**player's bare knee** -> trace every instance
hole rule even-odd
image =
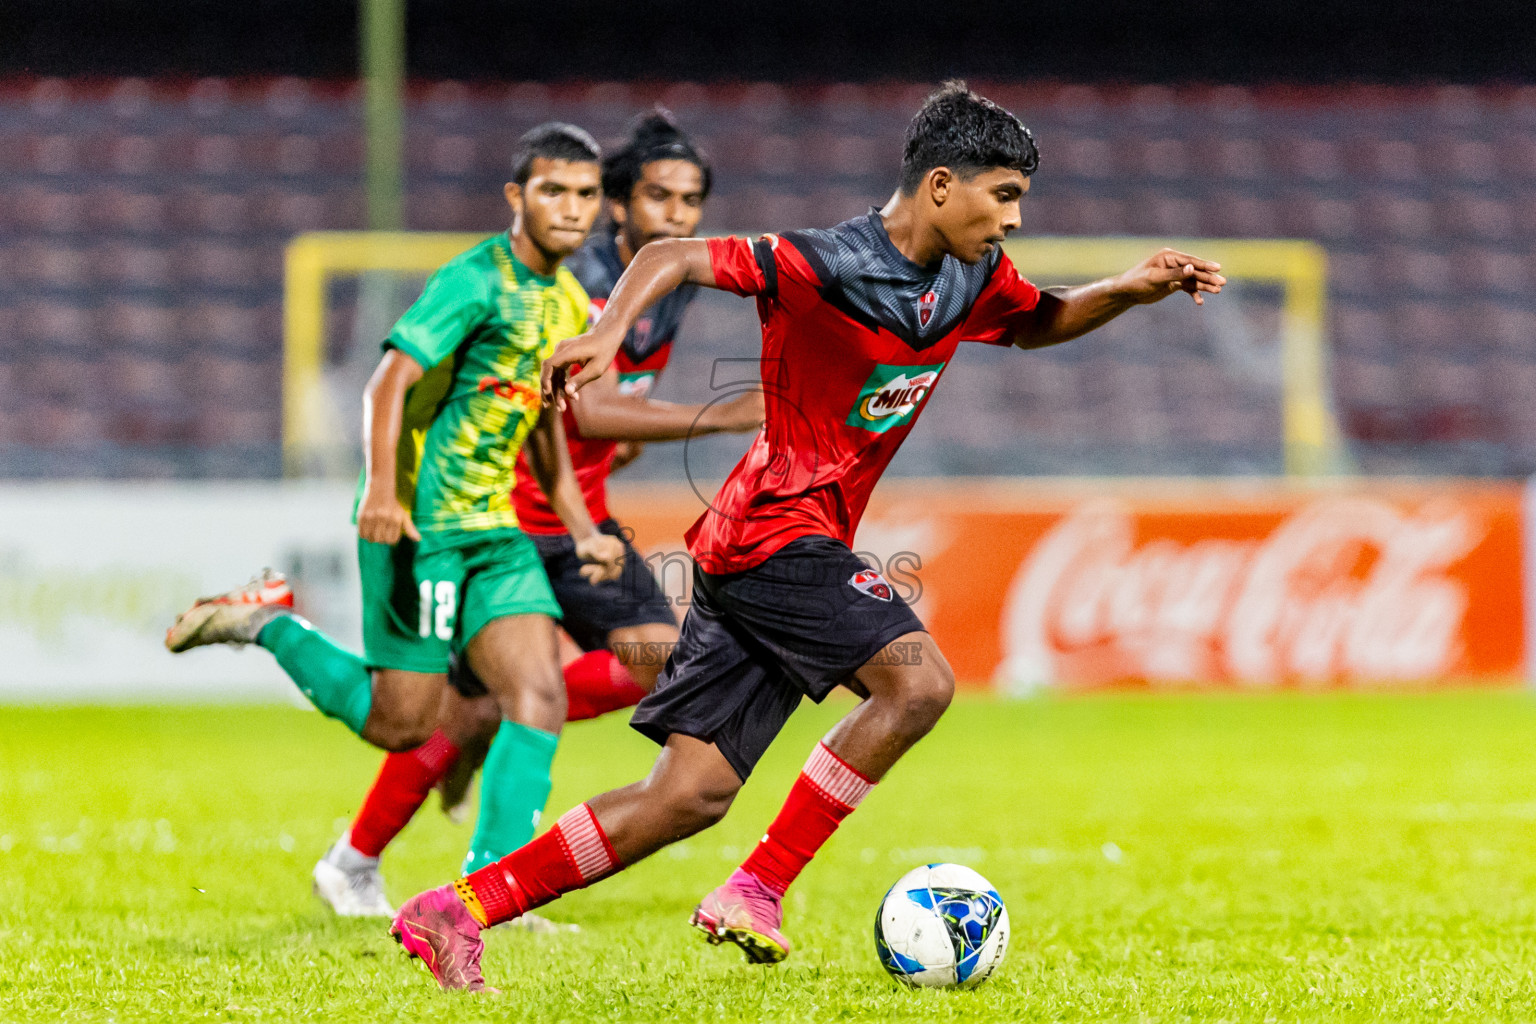
[[[671,820],[677,838],[683,838],[713,825],[723,818],[732,804],[741,784],[737,779],[702,779],[671,780],[655,789],[653,794],[660,806],[656,810]]]
[[[471,736],[489,741],[499,729],[503,718],[499,705],[493,700],[474,701],[469,715],[468,730]]]
[[[935,725],[951,703],[954,692],[954,678],[947,665],[920,666],[905,677],[896,692],[901,731],[905,734],[919,736],[926,734]]]
[[[635,684],[648,693],[654,689],[661,670],[661,665],[653,661],[642,661],[638,663],[624,665]]]
[[[421,722],[397,719],[393,720],[387,718],[376,721],[371,717],[363,733],[369,741],[389,752],[401,752],[411,750],[422,745],[430,738],[434,726],[430,719]]]
[[[542,687],[535,690],[532,695],[553,721],[564,721],[567,713],[567,694],[562,681],[551,687]]]
[[[682,816],[690,828],[690,833],[700,831],[717,823],[725,817],[740,787],[736,786],[702,785],[694,788],[681,802]]]
[[[558,669],[551,667],[549,671],[541,670],[529,672],[517,680],[518,692],[517,704],[523,713],[531,715],[537,720],[555,723],[564,722],[567,711],[567,694],[563,676]]]

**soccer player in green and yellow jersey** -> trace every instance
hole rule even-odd
[[[597,531],[573,473],[559,412],[540,403],[539,366],[558,341],[586,330],[589,298],[561,261],[582,244],[601,204],[599,150],[589,134],[573,126],[551,123],[528,132],[505,193],[514,215],[511,228],[458,256],[433,275],[421,296],[394,327],[363,397],[365,466],[355,509],[363,593],[364,657],[343,650],[292,611],[292,594],[283,578],[269,572],[242,588],[195,603],[168,631],[166,643],[173,653],[213,643],[258,645],[269,650],[315,706],[376,746],[395,751],[420,747],[433,733],[452,655],[465,658],[502,709],[499,770],[485,776],[481,801],[518,820],[530,838],[550,788],[550,766],[566,711],[555,624],[559,610],[535,547],[521,530],[510,498],[518,453],[526,443],[530,467],[573,539],[590,581],[617,578],[626,552],[620,540]]]

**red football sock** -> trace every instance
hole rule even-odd
[[[779,813],[760,842],[741,867],[781,896],[848,814],[854,810],[875,784],[848,765],[821,742],[811,755]]]
[[[485,927],[510,920],[556,899],[563,893],[586,887],[620,867],[617,855],[589,806],[582,804],[564,814],[552,829],[502,859],[455,882],[455,890],[476,919]]]
[[[601,650],[587,653],[565,666],[564,675],[568,699],[567,721],[580,721],[596,717],[611,711],[633,706],[645,695],[645,691],[637,685],[626,668],[611,651]]]
[[[350,845],[365,856],[377,857],[387,845],[408,823],[425,800],[433,787],[455,763],[460,749],[440,731],[434,731],[427,741],[415,749],[388,755],[351,828]]]

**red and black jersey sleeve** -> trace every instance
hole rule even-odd
[[[1007,255],[1003,253],[998,265],[974,303],[963,330],[962,340],[1007,346],[1011,344],[1037,306],[1040,298],[1040,290],[1020,274]]]
[[[711,266],[718,287],[744,296],[754,296],[766,293],[770,295],[777,290],[777,270],[770,243],[766,237],[753,241],[734,236],[708,239]]]
[[[778,297],[784,284],[791,282],[817,286],[817,277],[802,255],[776,235],[765,235],[754,241],[736,237],[714,238],[708,240],[712,268],[718,287],[742,295],[773,299]]]

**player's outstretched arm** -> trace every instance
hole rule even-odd
[[[1197,305],[1204,305],[1204,294],[1219,294],[1227,280],[1219,274],[1220,264],[1166,248],[1122,274],[1080,286],[1049,288],[1043,291],[1032,317],[1014,339],[1014,344],[1022,349],[1044,347],[1073,339],[1098,327],[1136,305],[1153,303],[1181,291],[1190,294]]]
[[[403,534],[414,540],[421,540],[407,510],[400,504],[397,493],[396,468],[397,449],[402,427],[405,394],[422,377],[425,371],[414,359],[397,349],[390,349],[384,356],[365,387],[363,399],[363,443],[365,462],[364,494],[358,508],[357,527],[361,539],[394,546]]]
[[[677,404],[624,394],[619,391],[616,373],[611,369],[583,391],[581,400],[572,406],[582,436],[587,438],[634,441],[670,441],[723,432],[737,433],[755,431],[761,426],[765,414],[761,392],[748,392],[730,400],[711,404]]]
[[[585,563],[580,571],[592,584],[619,579],[626,554],[620,539],[599,532],[589,515],[580,486],[574,474],[560,412],[547,403],[534,429],[529,435],[526,446],[530,468],[554,510],[573,538],[578,556]]]
[[[662,239],[643,246],[616,283],[597,325],[590,332],[561,341],[542,367],[542,389],[546,402],[564,404],[564,399],[601,376],[609,368],[625,336],[644,311],[685,282],[716,288],[706,239]],[[580,368],[567,376],[566,369],[578,363]]]

